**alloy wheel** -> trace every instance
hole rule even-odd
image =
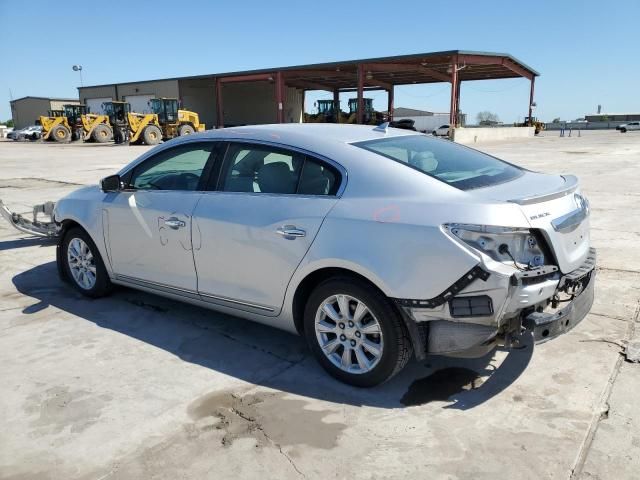
[[[67,258],[69,269],[74,280],[78,286],[85,290],[90,290],[96,285],[96,269],[95,260],[89,247],[85,241],[76,237],[69,242],[67,250]]]
[[[338,294],[327,298],[319,305],[315,318],[315,329],[316,337],[323,353],[335,366],[346,372],[354,374],[360,374],[369,372],[381,361],[384,345],[382,330],[378,321],[367,306],[357,298],[348,295]]]

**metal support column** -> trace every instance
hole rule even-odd
[[[357,86],[357,111],[356,124],[363,124],[364,114],[364,102],[363,98],[364,80],[364,66],[359,63],[357,73],[358,71]]]
[[[218,77],[215,81],[216,101],[216,128],[224,128],[223,109],[222,84],[222,83]]]
[[[530,82],[530,96],[529,100],[528,117],[528,124],[529,126],[533,126],[532,116],[532,112],[534,100],[534,88],[535,76],[532,76]]]
[[[277,110],[276,121],[278,123],[284,123],[284,83],[282,74],[281,70],[276,73],[276,80],[275,84],[276,92],[276,106]]]
[[[455,128],[457,121],[457,115],[456,108],[458,104],[458,67],[457,58],[452,61],[451,67],[451,90],[450,113],[450,124],[451,128]]]
[[[333,94],[334,112],[336,120],[336,123],[340,123],[340,106],[339,93],[339,89],[334,87]]]
[[[455,110],[456,116],[456,126],[460,126],[460,109],[461,87],[461,81],[462,80],[458,79],[456,90],[456,106]]]
[[[393,86],[387,91],[388,95],[388,120],[389,122],[393,121],[394,103],[394,88]]]

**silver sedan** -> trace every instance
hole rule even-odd
[[[77,290],[91,297],[102,297],[117,283],[302,334],[321,365],[334,377],[356,386],[372,386],[385,381],[401,370],[413,355],[420,360],[428,354],[482,355],[497,345],[514,346],[526,332],[543,342],[569,330],[587,314],[593,301],[595,256],[589,240],[589,207],[575,177],[535,173],[449,141],[405,130],[380,127],[319,124],[291,124],[220,129],[173,140],[154,148],[97,186],[83,188],[57,202],[54,214],[60,272]]]

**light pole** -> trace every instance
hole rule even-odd
[[[73,71],[75,71],[79,72],[80,76],[81,88],[83,85],[82,70],[82,66],[80,65],[73,65],[72,67]]]

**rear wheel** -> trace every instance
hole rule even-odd
[[[179,127],[178,131],[178,135],[181,136],[190,135],[194,133],[195,133],[195,130],[192,126],[188,124],[184,124]]]
[[[91,137],[95,142],[100,143],[104,143],[108,142],[112,139],[113,135],[112,131],[106,124],[100,124],[96,126],[91,135]]]
[[[104,296],[110,292],[112,285],[100,254],[95,244],[87,233],[82,228],[72,228],[66,233],[62,245],[61,260],[63,264],[63,269],[66,276],[77,290],[84,295],[93,298]]]
[[[69,142],[71,137],[71,133],[65,126],[61,125],[56,125],[53,129],[50,136],[54,141],[62,143]]]
[[[337,277],[321,283],[312,293],[305,308],[304,325],[307,342],[319,362],[330,375],[346,383],[361,387],[371,387],[387,381],[401,370],[407,364],[412,352],[412,346],[402,319],[397,311],[386,297],[363,282],[348,277]]]
[[[145,145],[155,145],[159,143],[162,139],[162,134],[161,129],[154,125],[148,125],[144,130],[142,135]]]

